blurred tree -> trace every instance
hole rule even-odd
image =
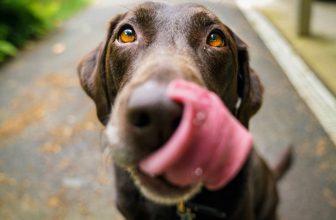
[[[54,27],[58,22],[67,18],[84,6],[88,4],[90,0],[0,0],[0,62],[4,60],[6,57],[15,55],[18,48],[22,47],[27,40],[34,39],[42,35],[47,31]]]

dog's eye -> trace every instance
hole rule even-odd
[[[122,30],[119,35],[119,41],[123,43],[131,43],[135,41],[136,40],[136,36],[135,31],[131,28],[126,28]]]
[[[220,34],[216,32],[211,32],[207,38],[207,44],[213,47],[221,47],[225,46],[225,42],[224,39],[221,34]]]

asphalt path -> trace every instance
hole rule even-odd
[[[79,85],[75,68],[81,57],[92,49],[104,38],[109,19],[114,15],[127,10],[131,1],[125,1],[121,4],[106,0],[100,0],[65,23],[56,31],[48,35],[41,41],[29,44],[16,58],[8,62],[0,68],[0,219],[122,219],[117,213],[113,203],[113,182],[110,171],[102,159],[101,136],[103,128],[98,122],[92,101],[84,94]],[[257,148],[271,165],[288,144],[294,146],[295,161],[290,171],[279,184],[281,200],[279,212],[282,220],[334,220],[336,216],[336,155],[335,148],[317,120],[298,95],[273,57],[238,9],[231,1],[202,1],[211,9],[249,45],[252,66],[260,76],[265,87],[264,103],[262,109],[252,120],[251,127]]]

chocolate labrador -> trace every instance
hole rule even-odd
[[[146,2],[123,14],[115,16],[110,23],[106,38],[96,49],[83,58],[78,67],[78,72],[81,84],[86,93],[95,101],[99,121],[105,125],[108,144],[114,164],[116,184],[116,205],[126,219],[162,220],[189,219],[266,220],[277,220],[276,208],[278,203],[276,182],[288,167],[289,161],[289,154],[280,160],[276,169],[270,169],[254,149],[250,151],[239,170],[229,182],[214,191],[201,185],[177,185],[170,182],[162,175],[153,176],[147,175],[138,168],[139,161],[151,154],[167,142],[179,126],[184,109],[183,105],[169,99],[166,94],[167,88],[172,81],[179,79],[196,84],[217,95],[230,113],[247,129],[250,118],[261,108],[263,88],[258,76],[249,66],[247,46],[237,35],[211,12],[201,5],[193,4],[168,5],[160,3]]]

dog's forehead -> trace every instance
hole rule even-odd
[[[148,2],[138,5],[135,9],[128,12],[128,16],[130,20],[135,20],[139,23],[147,24],[152,22],[161,28],[165,28],[169,25],[169,28],[178,27],[187,27],[191,24],[201,26],[208,26],[215,23],[220,23],[219,19],[210,11],[203,6],[198,4],[192,3],[186,3],[182,4],[172,5],[161,3]]]

